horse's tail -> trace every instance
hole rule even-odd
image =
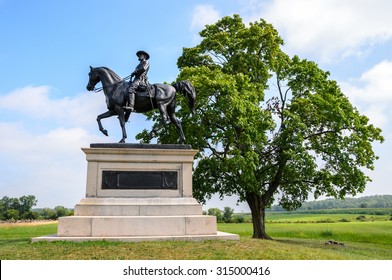
[[[194,111],[196,99],[196,93],[195,89],[191,83],[190,81],[184,80],[185,81],[180,81],[176,83],[173,83],[172,85],[176,90],[176,91],[181,93],[188,98],[188,105],[193,115],[194,113]]]

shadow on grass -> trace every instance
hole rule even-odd
[[[16,238],[12,239],[1,239],[0,242],[0,246],[5,245],[15,244],[18,243],[24,243],[26,244],[31,243],[31,239],[29,238]]]

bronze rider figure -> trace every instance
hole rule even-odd
[[[137,89],[141,89],[146,90],[148,87],[149,82],[148,81],[147,75],[150,66],[148,60],[150,57],[148,53],[144,51],[140,50],[136,54],[140,62],[136,67],[134,71],[131,75],[131,78],[130,83],[129,81],[128,98],[128,102],[124,108],[131,111],[136,111],[134,110],[135,102],[135,97],[136,91]],[[132,79],[134,77],[135,77],[133,80]]]

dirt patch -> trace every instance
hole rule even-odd
[[[13,222],[5,221],[0,221],[0,227],[13,226],[33,226],[45,224],[51,224],[59,222],[56,220],[32,220],[30,221],[17,221]]]

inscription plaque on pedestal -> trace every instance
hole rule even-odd
[[[174,171],[102,171],[102,189],[171,189],[176,190],[178,187],[178,172]]]

